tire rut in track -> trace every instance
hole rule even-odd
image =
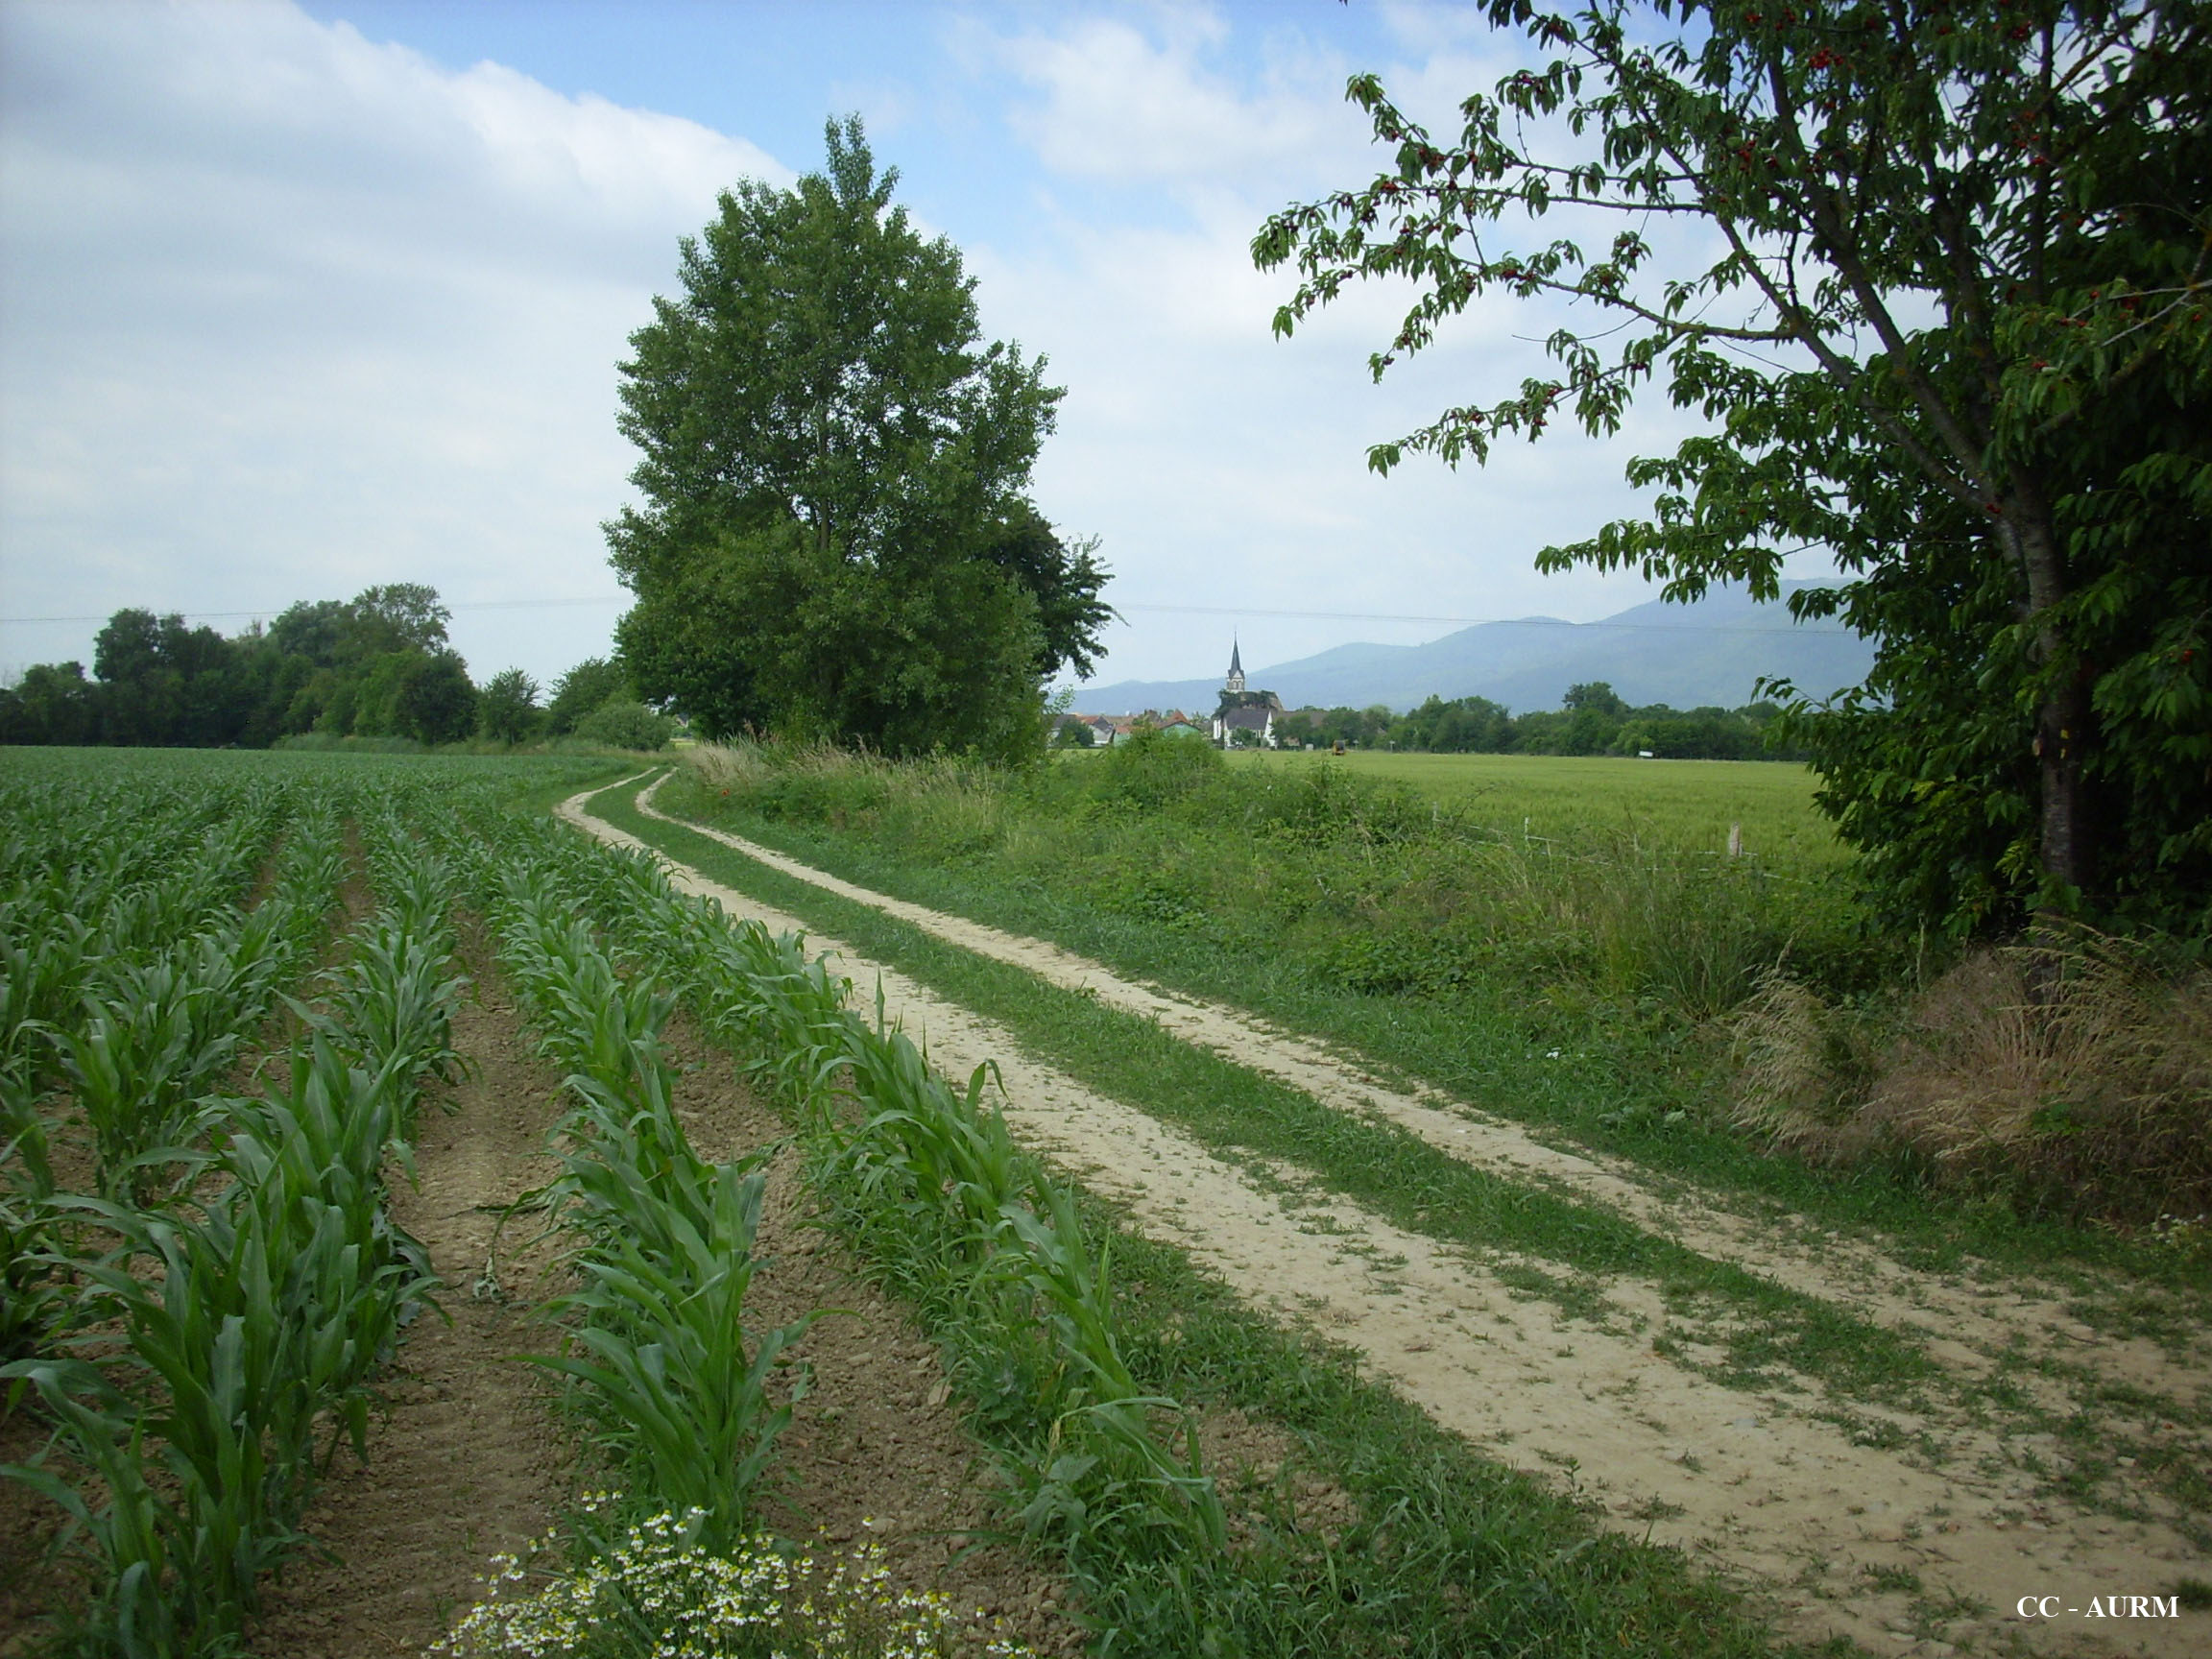
[[[1007,1119],[1024,1141],[1125,1206],[1137,1226],[1182,1247],[1243,1296],[1357,1347],[1390,1384],[1492,1455],[1569,1482],[1604,1509],[1613,1525],[1680,1546],[1767,1585],[1799,1634],[1846,1634],[1885,1652],[1944,1653],[1960,1641],[2013,1640],[2038,1652],[2200,1653],[2212,1631],[2204,1615],[2134,1623],[2115,1643],[2071,1623],[2030,1626],[2011,1615],[2021,1595],[2166,1594],[2180,1575],[2205,1576],[2208,1558],[2169,1526],[2074,1509],[2037,1490],[2026,1462],[2057,1450],[2010,1425],[1935,1408],[1887,1410],[1885,1444],[1865,1444],[1866,1427],[1824,1421],[1817,1388],[1733,1389],[1654,1347],[1646,1333],[1665,1317],[1655,1287],[1624,1278],[1605,1286],[1605,1311],[1586,1320],[1517,1296],[1484,1259],[1403,1230],[1342,1199],[1300,1190],[1296,1172],[1240,1170],[1140,1111],[1098,1095],[1029,1055],[1011,1034],[772,909],[663,857],[677,886],[777,930],[802,931],[858,979],[880,983],[888,1012],[927,1043],[933,1063],[956,1079],[992,1058],[1004,1075]],[[644,846],[584,809],[592,789],[562,805],[563,818],[614,845]]]

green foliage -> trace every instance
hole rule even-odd
[[[60,664],[34,664],[13,688],[0,688],[0,744],[37,744],[81,745],[94,741],[99,729],[99,711],[94,685],[86,680],[82,662],[71,661]]]
[[[388,731],[430,746],[457,741],[469,734],[475,727],[477,695],[460,657],[445,651],[424,655],[411,654],[383,660],[386,664],[397,661],[404,664],[394,679]]]
[[[1297,710],[1276,721],[1278,743],[1288,747],[1309,743],[1328,748],[1339,743],[1352,747],[1384,746],[1390,742],[1399,719],[1387,706],[1378,705],[1357,709],[1342,705],[1326,710],[1310,709]],[[1467,707],[1482,700],[1461,700]],[[1448,706],[1457,710],[1461,704]]]
[[[264,632],[258,624],[233,638],[132,608],[115,613],[97,638],[92,681],[78,663],[36,665],[15,688],[0,691],[0,744],[194,747],[264,747],[312,734],[333,742],[352,737],[434,746],[466,737],[477,728],[477,692],[446,640],[447,611],[428,586],[401,584],[369,589],[352,600],[295,603]]]
[[[1683,712],[1662,704],[1631,709],[1602,682],[1570,688],[1563,711],[1530,711],[1515,717],[1502,706],[1478,696],[1447,701],[1434,695],[1371,738],[1393,750],[1439,753],[1512,753],[1560,755],[1648,755],[1667,759],[1753,759],[1782,757],[1803,759],[1776,740],[1780,708],[1768,702],[1730,710],[1708,707]],[[1358,730],[1349,709],[1335,709],[1316,729],[1310,718],[1294,730],[1278,721],[1278,732],[1286,742],[1326,740],[1334,733]]]
[[[1366,75],[1350,83],[1395,164],[1369,185],[1275,215],[1253,243],[1262,266],[1295,261],[1305,278],[1275,325],[1286,334],[1358,279],[1411,278],[1418,295],[1374,373],[1431,344],[1439,325],[1490,294],[1593,308],[1602,325],[1558,327],[1546,344],[1560,370],[1370,451],[1379,471],[1422,449],[1454,463],[1571,414],[1593,435],[1617,431],[1638,384],[1665,371],[1670,399],[1712,423],[1670,456],[1632,462],[1629,481],[1660,491],[1651,514],[1538,556],[1541,566],[1637,567],[1680,599],[1730,580],[1770,598],[1790,551],[1827,547],[1845,579],[1791,596],[1797,614],[1837,614],[1881,641],[1866,689],[1830,708],[1796,702],[1787,726],[1826,780],[1822,798],[1898,916],[1965,931],[2081,905],[2203,932],[2212,876],[2211,667],[2200,641],[2212,603],[2212,335],[2204,297],[2212,172],[2212,22],[2202,5],[1911,3],[1879,14],[1851,0],[1768,11],[1595,1],[1568,15],[1490,0],[1492,25],[1526,34],[1541,60],[1466,101],[1457,143],[1438,144]],[[1722,252],[1702,273],[1658,277],[1648,226],[1667,217],[1706,227]],[[1606,236],[1505,247],[1493,227],[1556,212]]]
[[[553,695],[545,712],[547,734],[556,737],[570,733],[584,717],[612,702],[635,700],[628,673],[620,663],[598,658],[588,658],[568,670],[555,684]]]
[[[109,852],[90,818],[74,820],[60,859],[27,807],[38,800],[180,804],[220,778],[198,821],[237,816],[242,777],[356,821],[382,911],[350,946],[349,964],[401,966],[378,1009],[437,1003],[403,992],[409,950],[368,947],[391,930],[437,948],[454,887],[496,911],[505,870],[542,863],[550,905],[542,950],[577,966],[562,995],[535,999],[558,1064],[584,1076],[610,1061],[628,1081],[572,1090],[581,1135],[565,1141],[610,1207],[577,1187],[563,1205],[582,1241],[619,1237],[657,1262],[682,1256],[680,1221],[730,1188],[683,1159],[660,1126],[673,1068],[639,1047],[681,989],[701,1028],[736,1041],[827,1166],[854,1177],[830,1194],[834,1223],[868,1243],[875,1272],[912,1290],[986,1445],[1009,1474],[1009,1516],[1070,1549],[1083,1610],[1116,1652],[1462,1652],[1600,1645],[1641,1653],[1760,1650],[1726,1591],[1693,1576],[1678,1555],[1591,1532],[1572,1502],[1475,1455],[1349,1363],[1235,1309],[1171,1250],[1118,1235],[1104,1212],[1072,1204],[1007,1142],[983,1080],[913,1088],[914,1046],[846,1009],[847,988],[793,942],[736,931],[675,893],[653,866],[499,810],[516,786],[565,793],[608,766],[571,758],[16,755],[0,780],[0,905],[32,892],[102,918],[100,950],[151,937],[161,912],[126,896],[146,870],[190,871],[201,845],[175,828]],[[762,1582],[740,1629],[674,1616],[726,1607],[735,1572],[774,1574],[755,1540],[718,1557],[643,1492],[577,1524],[579,1557],[554,1581],[550,1550],[473,1632],[476,1653],[521,1651],[564,1619],[563,1649],[631,1656],[673,1631],[741,1653],[757,1636],[791,1651],[927,1650],[937,1626],[887,1631],[795,1565],[790,1590]],[[1382,1135],[1266,1082],[1126,1020],[1104,1042],[1142,1076],[1177,1105],[1130,1090],[1149,1109],[1222,1115],[1221,1142],[1300,1158],[1323,1126],[1344,1135],[1370,1180],[1365,1198],[1409,1227],[1440,1172],[1464,1166],[1373,1156]],[[946,844],[974,847],[986,823],[1020,841],[1035,829],[1006,805],[1003,786],[1064,794],[1072,816],[1046,833],[1075,839],[1123,811],[1081,793],[1091,758],[1014,776],[941,759],[910,768],[843,753],[846,782],[826,779],[827,757],[792,763],[781,785],[834,810],[869,799],[879,813],[917,811],[916,776],[932,781]],[[1257,1496],[1222,1535],[1209,1530],[1206,1482],[1163,1399],[1207,1402],[1287,1431],[1298,1480],[1316,1475],[1346,1496],[1342,1528]],[[290,1149],[284,1182],[336,1204],[342,1188],[305,1180],[315,1166],[365,1167],[381,1132],[344,1103],[288,1125],[245,1102],[257,1140]],[[1367,798],[1324,781],[1280,811],[1285,832],[1325,840],[1330,823],[1350,817],[1378,848],[1400,844],[1431,820],[1428,802]],[[25,1006],[73,1008],[77,951],[60,934]],[[1161,838],[1169,847],[1209,811],[1252,806],[1216,781],[1188,795]],[[109,1490],[175,1500],[179,1483],[119,1460]],[[1259,1128],[1217,1105],[1257,1087],[1282,1123]],[[1589,1239],[1588,1214],[1551,1202],[1536,1208],[1566,1237]],[[355,1078],[369,1078],[374,1060],[332,1032],[325,1046]],[[589,1325],[628,1333],[639,1361],[653,1340],[625,1309]],[[1094,1018],[1104,1011],[1008,968],[1006,978]],[[441,1046],[420,1026],[382,1049],[422,1058]],[[1207,841],[1177,878],[1193,897],[1218,841]],[[324,1418],[316,1452],[351,1431],[344,1402]],[[851,1160],[838,1156],[828,1130],[868,1142]],[[402,825],[419,825],[438,855],[410,851]],[[1013,1027],[1060,1052],[1069,1033]],[[195,1188],[205,1194],[235,1173],[226,1162]],[[58,1448],[49,1471],[80,1474]],[[715,1272],[750,1252],[717,1250]],[[608,961],[601,938],[637,952]],[[1209,975],[1221,953],[1200,942]]]
[[[384,1215],[377,1181],[392,1118],[385,1079],[351,1070],[322,1043],[294,1053],[290,1088],[276,1087],[264,1101],[231,1103],[231,1136],[220,1165],[233,1179],[187,1214],[156,1215],[94,1199],[57,1199],[56,1210],[92,1219],[122,1240],[114,1257],[74,1266],[84,1282],[78,1322],[119,1326],[132,1364],[160,1384],[143,1401],[99,1365],[81,1358],[16,1360],[0,1375],[26,1380],[55,1415],[68,1450],[107,1489],[101,1508],[45,1463],[4,1471],[60,1503],[83,1531],[108,1576],[88,1619],[108,1651],[148,1658],[228,1652],[256,1600],[259,1576],[301,1540],[296,1526],[336,1434],[365,1443],[368,1377],[432,1282],[421,1250]],[[163,1479],[147,1479],[156,1455]]]
[[[386,1213],[380,1178],[388,1152],[401,1156],[423,1079],[450,1067],[447,1026],[457,998],[441,870],[393,844],[389,824],[364,822],[363,835],[395,898],[357,936],[325,1012],[301,1009],[307,1027],[257,1099],[227,1098],[218,1091],[237,1055],[325,946],[325,923],[346,872],[343,777],[300,789],[278,775],[214,777],[215,761],[136,759],[130,774],[104,760],[59,757],[5,788],[12,836],[0,850],[0,913],[33,924],[45,944],[7,954],[0,1010],[0,1083],[7,1114],[0,1172],[0,1239],[10,1247],[0,1321],[6,1378],[36,1394],[58,1432],[34,1461],[3,1472],[60,1504],[94,1572],[79,1635],[83,1651],[173,1659],[234,1653],[265,1574],[301,1542],[300,1520],[338,1442],[365,1445],[370,1381],[432,1284],[421,1252]],[[104,1199],[57,1192],[45,1156],[41,1094],[65,1082],[91,1122]]]
[[[1226,775],[1226,760],[1212,745],[1176,738],[1154,728],[1141,726],[1112,747],[1094,766],[1091,793],[1097,801],[1123,805],[1138,812],[1155,812],[1180,803]]]
[[[1100,541],[1095,537],[1073,542],[1065,542],[1030,502],[1019,499],[989,535],[985,556],[1034,599],[1041,643],[1033,665],[1040,679],[1048,679],[1065,667],[1086,680],[1093,674],[1099,647],[1098,632],[1117,614],[1099,596],[1110,576],[1095,555]]]
[[[631,750],[655,751],[664,748],[677,729],[677,721],[637,702],[617,700],[609,702],[583,718],[575,727],[574,735],[583,742]]]
[[[613,564],[639,601],[619,627],[622,655],[647,697],[669,701],[714,735],[759,730],[908,753],[971,748],[1006,758],[1036,749],[1042,678],[1063,662],[1089,663],[1106,613],[1095,597],[1105,578],[1089,545],[1065,546],[1022,493],[1061,394],[1015,346],[981,343],[972,288],[950,243],[925,240],[890,200],[897,173],[878,174],[856,119],[828,126],[829,166],[785,192],[750,180],[721,197],[718,218],[682,247],[681,298],[655,301],[656,321],[632,335],[619,426],[643,453],[632,477],[646,499],[608,525]]]
[[[478,732],[485,737],[511,745],[521,742],[533,735],[545,713],[539,707],[540,688],[537,683],[520,667],[511,667],[493,676],[480,690],[477,709]]]
[[[585,1241],[576,1261],[584,1286],[557,1302],[554,1311],[581,1314],[574,1350],[540,1362],[582,1383],[606,1443],[637,1468],[644,1491],[690,1518],[691,1535],[713,1552],[734,1548],[746,1531],[754,1491],[769,1469],[775,1440],[790,1420],[790,1403],[771,1400],[768,1383],[781,1353],[804,1335],[811,1318],[749,1335],[744,1316],[764,1181],[754,1158],[710,1166],[695,1155],[672,1108],[674,1070],[661,1048],[661,1031],[675,1002],[646,973],[625,978],[563,899],[562,871],[525,854],[496,871],[501,954],[550,1054],[573,1069],[568,1083],[578,1101],[565,1121],[564,1172],[547,1193],[559,1216]]]

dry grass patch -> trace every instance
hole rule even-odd
[[[1942,1179],[2014,1188],[2022,1198],[2082,1214],[2192,1215],[2212,1206],[2212,972],[2162,963],[2150,946],[2080,928],[2027,944],[1973,950],[1899,1013],[1884,1016],[1831,1004],[1807,986],[1771,974],[1733,1021],[1739,1065],[1738,1121],[1815,1161],[1842,1163],[1895,1150],[1920,1157]]]

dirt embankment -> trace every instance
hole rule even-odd
[[[1942,1376],[1907,1405],[1843,1409],[1809,1378],[1729,1386],[1711,1325],[1682,1324],[1653,1286],[1624,1276],[1600,1285],[1601,1308],[1580,1318],[1517,1292],[1495,1269],[1511,1266],[1403,1230],[1282,1168],[1261,1173],[1233,1166],[1140,1111],[1084,1089],[998,1027],[816,932],[809,939],[864,986],[880,983],[887,1008],[953,1077],[996,1058],[1006,1080],[1006,1118],[1026,1142],[1124,1205],[1137,1225],[1184,1248],[1246,1298],[1361,1348],[1379,1373],[1442,1423],[1501,1458],[1574,1486],[1627,1529],[1679,1546],[1767,1586],[1798,1634],[1851,1636],[1880,1652],[1945,1654],[1963,1645],[2011,1645],[2031,1652],[2195,1655],[2212,1647],[2212,1616],[2091,1618],[2106,1596],[2171,1596],[2182,1578],[2212,1579],[2202,1523],[2118,1465],[2095,1503],[2078,1503],[2050,1479],[2070,1455],[2057,1436],[2063,1414],[2098,1401],[2132,1432],[2212,1455],[2204,1426],[2212,1386],[2202,1345],[2114,1341],[2066,1317],[2046,1286],[1992,1279],[1971,1285],[1911,1271],[1871,1240],[1795,1241],[1777,1225],[1541,1142],[1449,1102],[1384,1088],[1351,1062],[1227,1011],[1117,979],[1096,964],[859,890],[739,841],[738,851],[1069,986],[1088,989],[1347,1110],[1375,1111],[1497,1172],[1563,1190],[1868,1320],[1922,1334]],[[781,931],[800,923],[671,863],[677,884]],[[603,840],[638,845],[587,812],[579,795],[562,814]],[[2000,1371],[2022,1404],[2014,1410],[1980,1384]],[[2052,1618],[2022,1619],[2022,1597],[2056,1597]]]

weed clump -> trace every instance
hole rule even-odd
[[[1740,1121],[1819,1162],[1848,1162],[1891,1152],[1915,1160],[1937,1181],[2002,1192],[2024,1212],[2146,1217],[2200,1212],[2212,1194],[2212,972],[2162,965],[2153,946],[2080,928],[2021,944],[1972,950],[1909,1003],[1886,1014],[1832,1004],[1802,984],[1772,976],[1736,1017]]]

